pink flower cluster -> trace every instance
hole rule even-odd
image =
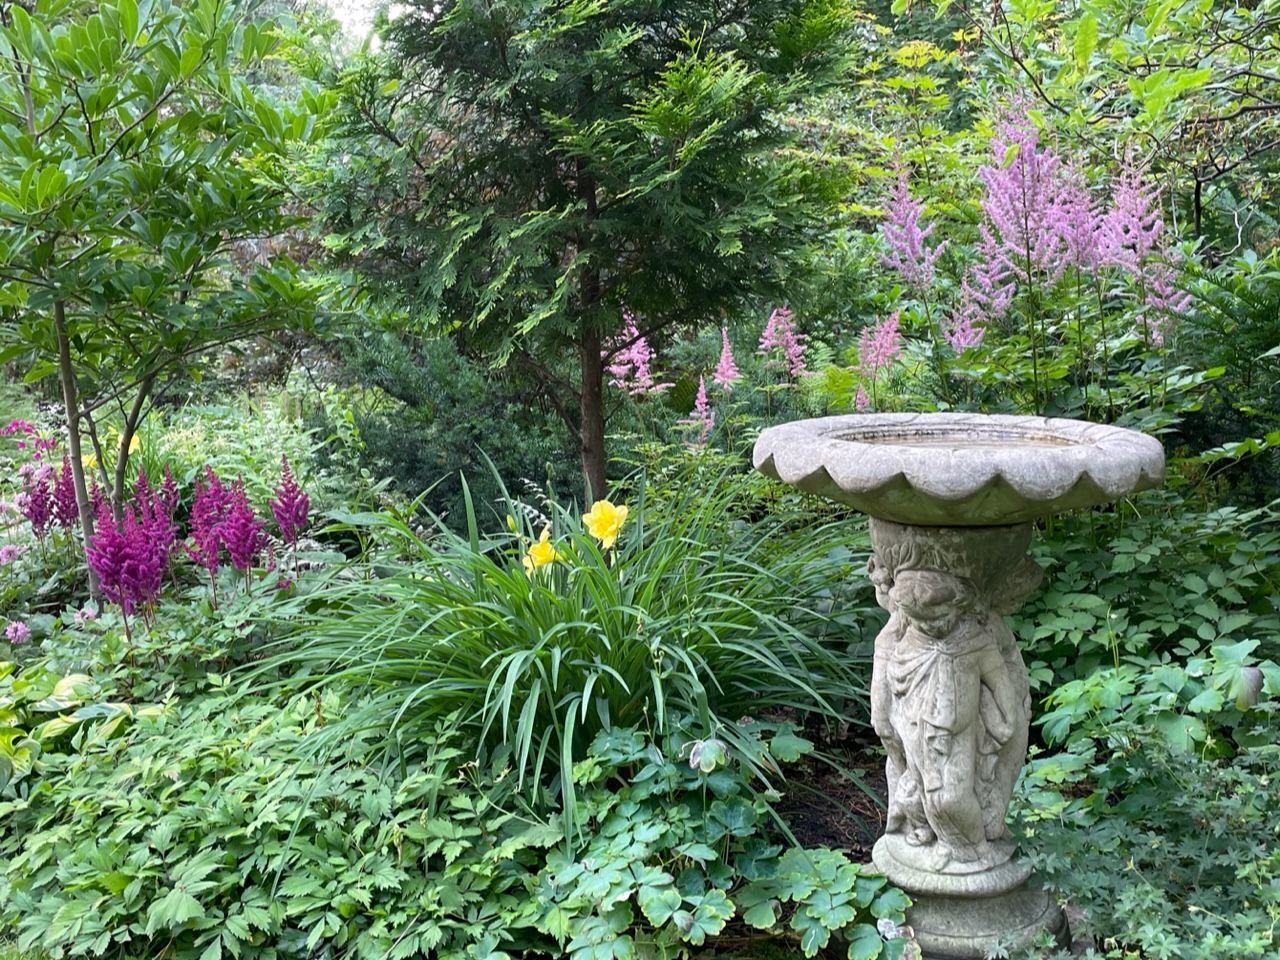
[[[903,342],[899,327],[901,315],[896,312],[872,326],[864,327],[859,339],[858,355],[859,361],[856,372],[867,382],[872,384],[873,389],[881,371],[887,369],[902,350]],[[872,404],[864,385],[860,384],[855,400],[855,406],[859,411],[869,409]]]
[[[698,446],[705,445],[714,426],[715,418],[715,412],[711,407],[705,383],[705,377],[700,377],[699,389],[697,393],[692,417],[678,422],[683,425],[695,426],[699,428],[698,439],[694,442]]]
[[[0,435],[10,436],[18,434],[17,447],[21,450],[26,450],[29,443],[33,449],[31,456],[33,460],[40,461],[45,452],[53,450],[58,446],[60,441],[57,437],[47,438],[40,436],[35,426],[26,421],[15,419],[0,431]]]
[[[925,242],[935,228],[933,224],[921,229],[920,218],[924,210],[924,204],[913,199],[910,190],[906,170],[899,173],[889,207],[889,218],[883,226],[883,235],[891,253],[882,256],[882,262],[897,270],[907,284],[920,296],[926,296],[934,281],[934,264],[947,245],[945,241],[931,249]]]
[[[672,383],[656,383],[650,369],[653,353],[646,340],[639,332],[632,314],[623,308],[624,328],[621,334],[608,343],[601,357],[609,361],[606,368],[611,376],[610,384],[621,389],[634,396],[656,392],[670,388]]]
[[[126,618],[139,610],[148,621],[159,598],[163,576],[168,568],[177,528],[172,518],[177,499],[169,500],[164,492],[151,489],[144,472],[140,472],[131,502],[125,505],[122,519],[119,523],[104,498],[99,505],[94,532],[86,547],[87,558],[98,579],[107,600],[120,606]]]
[[[805,348],[803,342],[805,335],[796,331],[793,324],[794,316],[784,305],[772,311],[761,337],[757,354],[768,357],[775,348],[783,353],[782,361],[772,360],[766,363],[766,368],[783,367],[792,377],[798,377],[805,373]]]
[[[1055,284],[1069,265],[1091,274],[1114,267],[1130,275],[1141,294],[1138,323],[1153,344],[1162,342],[1168,320],[1187,309],[1192,297],[1178,288],[1177,256],[1165,242],[1163,217],[1157,203],[1159,191],[1146,182],[1131,153],[1113,187],[1111,205],[1104,210],[1091,194],[1080,171],[1065,163],[1048,148],[1040,148],[1036,127],[1025,116],[1001,119],[990,145],[997,163],[979,168],[988,193],[982,204],[986,219],[981,228],[983,260],[966,279],[953,321],[953,338],[963,342],[974,318],[984,310],[991,317],[1006,312],[1018,287],[1039,282]]]
[[[13,621],[8,624],[5,631],[6,638],[15,646],[23,644],[29,641],[30,635],[30,631],[29,627],[25,622],[17,621]]]
[[[734,383],[742,379],[741,375],[735,363],[726,327],[722,327],[722,352],[717,366],[712,376],[713,381],[727,392],[731,391]]]

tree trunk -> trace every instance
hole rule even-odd
[[[579,397],[581,424],[580,431],[582,467],[584,482],[584,506],[589,509],[594,502],[606,497],[606,474],[605,425],[603,413],[603,373],[602,344],[600,334],[593,330],[584,330],[579,345],[581,377],[581,385]]]
[[[125,419],[124,428],[121,434],[114,472],[111,495],[113,513],[119,523],[124,520],[125,481],[127,462],[132,441],[135,435],[148,397],[155,379],[154,374],[149,374],[140,380],[133,404]]]
[[[68,454],[86,551],[86,565],[88,569],[88,583],[91,596],[97,601],[101,594],[97,575],[87,561],[87,548],[94,531],[94,519],[84,474],[82,452],[80,440],[80,422],[75,374],[70,351],[70,342],[66,331],[64,302],[58,300],[54,305],[54,324],[58,350],[59,371],[68,429]]]

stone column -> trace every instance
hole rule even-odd
[[[887,752],[888,812],[885,835],[873,848],[874,864],[914,899],[907,917],[927,960],[982,958],[998,941],[1028,937],[1048,929],[1065,945],[1068,926],[1054,899],[1028,882],[1031,870],[1015,860],[1005,820],[1013,786],[1025,760],[1030,718],[1029,678],[1013,633],[1004,620],[1039,584],[1042,570],[1027,556],[1032,524],[960,527],[907,525],[872,517],[870,525],[874,554],[868,565],[879,602],[891,615],[876,641],[872,685],[872,723]]]

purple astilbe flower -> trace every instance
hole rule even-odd
[[[155,548],[164,558],[167,570],[171,551],[176,539],[177,527],[173,520],[172,507],[163,487],[153,490],[150,486],[144,470],[140,470],[135,486],[134,499],[140,522],[146,530],[147,535],[154,542]],[[176,496],[176,484],[173,491]],[[172,502],[176,505],[176,498]]]
[[[1099,263],[1104,266],[1118,266],[1136,275],[1155,250],[1164,228],[1162,212],[1158,204],[1158,190],[1146,183],[1143,170],[1137,167],[1130,153],[1126,158],[1125,166],[1113,189],[1111,206],[1102,219],[1099,231]]]
[[[5,634],[7,639],[15,646],[29,642],[30,632],[29,626],[24,622],[20,621],[13,621],[6,626]]]
[[[717,366],[712,376],[713,381],[727,392],[731,392],[733,383],[742,378],[735,363],[726,327],[722,327],[722,352]]]
[[[782,361],[772,360],[766,363],[766,369],[782,367],[793,377],[800,377],[805,371],[805,348],[803,342],[805,335],[796,331],[793,324],[794,315],[784,306],[772,311],[762,333],[757,354],[768,357],[773,349],[781,349],[783,356]]]
[[[228,512],[231,496],[210,467],[206,464],[204,480],[197,478],[193,503],[190,517],[191,543],[183,545],[189,556],[208,570],[212,583],[219,567],[220,529]]]
[[[125,617],[126,634],[130,633],[127,617],[140,609],[146,619],[159,596],[166,556],[154,540],[146,524],[141,522],[132,504],[125,506],[124,521],[118,524],[105,501],[97,517],[96,530],[86,547],[87,559],[97,576],[104,595],[109,601],[119,605]]]
[[[985,316],[985,311],[979,299],[975,294],[967,276],[961,283],[960,296],[953,312],[942,329],[942,336],[959,356],[968,349],[981,344],[986,332],[985,326],[980,322]]]
[[[901,351],[903,344],[899,329],[900,315],[896,312],[871,327],[864,327],[860,337],[858,350],[859,358],[859,372],[874,381],[880,371],[890,366],[895,358]]]
[[[106,501],[106,496],[105,492],[99,485],[96,477],[91,477],[89,495],[91,512],[95,518],[100,514]]]
[[[896,270],[907,284],[921,297],[926,297],[934,281],[934,264],[945,248],[945,241],[930,249],[925,242],[934,230],[933,223],[922,229],[919,222],[924,209],[923,202],[912,200],[906,170],[899,174],[889,207],[889,218],[882,226],[884,238],[891,253],[880,256],[883,262]]]
[[[871,401],[867,394],[863,384],[859,384],[855,398],[855,409],[861,412],[868,410],[871,406]]]
[[[302,490],[290,468],[286,457],[282,457],[281,486],[275,489],[276,499],[269,504],[278,525],[283,539],[295,549],[300,535],[307,525],[310,503],[309,495]]]
[[[656,383],[650,369],[653,353],[646,340],[639,332],[632,314],[624,307],[623,314],[625,323],[622,334],[608,343],[602,356],[611,358],[606,368],[611,376],[610,385],[620,388],[634,396],[661,391],[672,387],[672,383]]]
[[[699,389],[696,398],[692,417],[678,422],[683,425],[696,426],[700,428],[698,438],[694,443],[698,446],[704,446],[708,439],[713,428],[715,419],[715,413],[711,406],[705,384],[705,377],[700,377]]]
[[[249,503],[242,478],[238,478],[231,486],[230,500],[225,517],[219,528],[221,538],[229,553],[234,568],[246,572],[246,576],[267,542],[267,536],[263,531],[267,523],[257,519]]]
[[[52,467],[48,463],[35,467],[27,463],[19,469],[19,475],[23,480],[23,491],[18,500],[20,512],[31,524],[33,531],[38,538],[43,539],[53,521],[55,505],[52,490]]]
[[[79,522],[79,512],[69,454],[64,452],[61,469],[54,483],[52,493],[54,518],[65,529],[69,530]]]
[[[166,464],[163,471],[163,481],[157,493],[158,498],[165,515],[172,521],[181,497],[178,488],[169,465]]]

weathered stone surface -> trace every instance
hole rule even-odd
[[[766,429],[754,447],[754,465],[763,473],[805,491],[851,505],[875,517],[913,524],[969,526],[1019,523],[1058,511],[1095,506],[1163,482],[1164,455],[1160,442],[1136,431],[1066,419],[945,413],[850,415],[798,421]]]

